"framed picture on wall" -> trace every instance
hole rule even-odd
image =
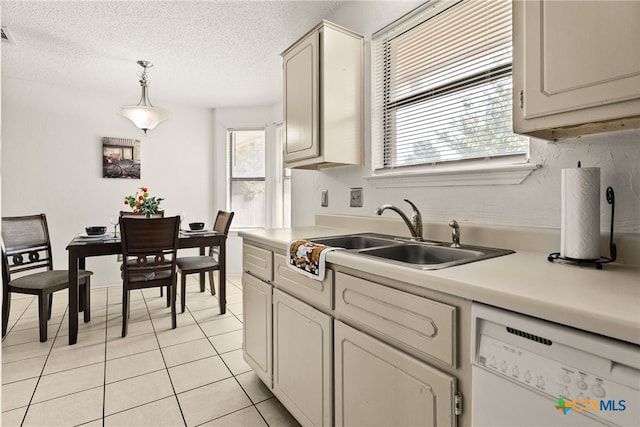
[[[140,157],[140,140],[124,138],[103,137],[103,178],[110,178],[140,179],[141,168]]]

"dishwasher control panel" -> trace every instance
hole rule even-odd
[[[557,410],[572,410],[578,412],[587,412],[593,416],[614,420],[622,425],[632,425],[637,422],[640,413],[639,391],[635,390],[606,378],[602,375],[596,375],[585,369],[560,362],[487,335],[480,334],[475,360],[475,364],[523,386],[545,394],[556,401]],[[611,361],[601,359],[598,361],[601,366]]]

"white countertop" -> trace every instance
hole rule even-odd
[[[626,341],[640,345],[640,268],[609,263],[600,271],[591,266],[581,266],[547,261],[547,254],[531,252],[522,252],[444,269],[425,271],[393,264],[344,251],[334,251],[327,254],[327,262],[340,265],[475,301],[484,303]],[[348,234],[348,229],[314,226],[308,227],[239,232],[241,237],[284,250],[289,242],[296,239]]]

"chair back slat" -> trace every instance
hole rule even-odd
[[[177,240],[180,218],[176,217],[163,218],[141,219],[126,217],[121,218],[121,227],[123,251],[133,254],[147,252],[156,252],[171,249],[175,246]]]
[[[135,213],[128,211],[120,211],[120,217],[127,217],[139,219],[147,219],[145,214]],[[151,214],[150,218],[164,218],[164,211],[158,211],[157,213],[153,214]]]
[[[2,217],[2,252],[3,274],[9,281],[12,274],[38,269],[53,270],[53,263],[47,223],[45,214],[14,217]]]
[[[154,278],[161,279],[175,272],[177,246],[180,218],[176,216],[167,218],[143,219],[124,217],[120,219],[122,241],[122,250],[124,258],[123,269],[124,274],[130,276],[144,276],[151,286]]]
[[[221,233],[227,235],[230,228],[231,223],[234,216],[234,212],[218,211],[214,224],[213,230]],[[219,246],[213,246],[209,248],[209,256],[210,256],[217,260],[219,255]]]
[[[235,212],[218,211],[214,225],[213,230],[227,235]]]
[[[45,214],[34,215],[18,217],[2,217],[2,235],[3,241],[8,252],[21,249],[41,246],[45,246],[49,244],[49,238]]]

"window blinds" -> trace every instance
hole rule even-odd
[[[374,65],[374,105],[372,118],[374,125],[374,169],[382,169],[528,153],[528,139],[512,133],[511,110],[512,102],[511,79],[511,0],[466,0],[430,2],[420,11],[392,29],[374,35],[373,45]]]

